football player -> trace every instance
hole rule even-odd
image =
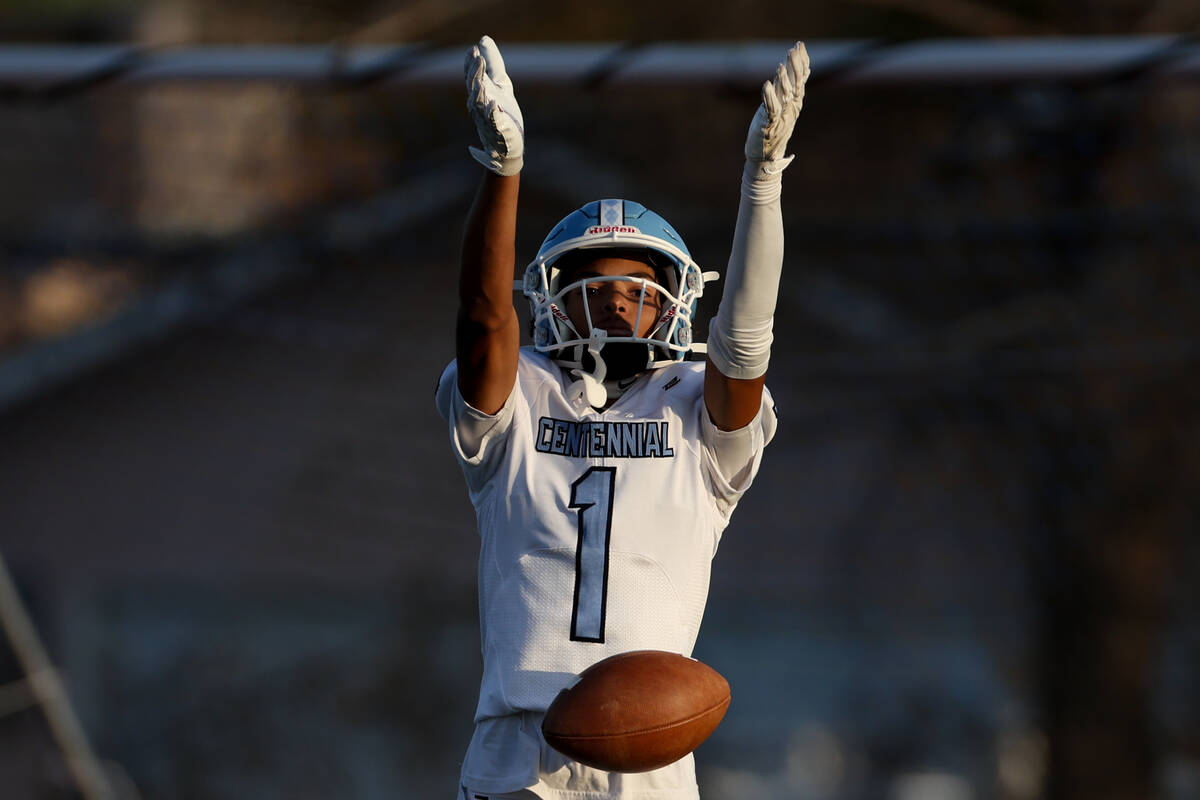
[[[486,169],[467,221],[460,268],[455,359],[441,376],[436,398],[476,512],[481,543],[478,575],[483,672],[475,729],[462,767],[461,798],[698,798],[692,756],[650,773],[610,774],[573,762],[550,748],[539,733],[543,714],[560,690],[591,664],[620,652],[648,648],[691,655],[706,601],[713,555],[734,508],[755,477],[763,449],[775,432],[776,416],[764,384],[784,249],[780,195],[787,143],[802,103],[810,63],[803,44],[797,43],[762,90],[762,101],[748,129],[739,210],[722,300],[710,327],[707,349],[691,337],[697,300],[716,275],[697,266],[679,233],[660,215],[629,199],[598,199],[569,214],[551,231],[515,286],[531,304],[533,344],[523,347],[513,301],[518,189],[524,154],[523,118],[497,45],[485,35],[465,59],[468,106],[482,145],[470,152]],[[688,353],[707,353],[704,361],[685,361]]]

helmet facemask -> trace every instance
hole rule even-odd
[[[681,360],[690,349],[692,316],[703,282],[699,269],[693,265],[683,266],[685,291],[678,292],[680,266],[659,267],[642,255],[637,260],[655,266],[656,278],[618,275],[587,275],[573,280],[577,270],[596,259],[618,255],[625,257],[625,252],[598,248],[593,251],[575,251],[570,254],[577,263],[563,270],[557,263],[536,265],[526,275],[537,283],[531,292],[527,285],[526,294],[531,297],[535,349],[554,353],[553,358],[565,367],[589,367],[582,363],[596,326],[588,292],[605,290],[598,284],[618,283],[624,286],[610,290],[624,294],[627,304],[636,307],[628,334],[605,332],[603,348],[609,363],[608,378],[621,378]],[[566,310],[573,294],[577,294],[585,326],[581,331]],[[628,369],[616,369],[617,362],[630,365]]]

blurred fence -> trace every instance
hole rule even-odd
[[[1093,40],[811,44],[814,71],[784,185],[788,254],[770,380],[783,417],[779,436],[716,557],[711,605],[697,653],[731,677],[735,706],[700,758],[705,798],[1194,797],[1200,790],[1200,552],[1195,544],[1200,497],[1200,84],[1200,53],[1190,37]],[[102,756],[120,762],[146,798],[273,796],[450,796],[475,689],[472,519],[431,404],[431,383],[450,356],[457,238],[477,173],[463,152],[473,135],[457,84],[462,52],[420,49],[0,50],[0,326],[0,539]],[[702,266],[722,268],[735,218],[742,140],[764,79],[787,43],[728,46],[505,46],[529,134],[518,259],[531,257],[544,232],[567,211],[596,196],[635,197],[674,221]],[[29,708],[0,719],[2,777],[34,798],[69,791],[49,738]],[[0,654],[0,683],[20,675]]]
[[[50,99],[112,83],[147,84],[184,81],[278,81],[353,87],[380,84],[402,87],[438,85],[457,87],[462,81],[462,46],[394,45],[271,46],[146,48],[112,45],[87,47],[11,46],[0,50],[0,84],[8,98]],[[815,79],[845,87],[881,85],[966,85],[996,82],[1097,82],[1117,80],[1193,80],[1200,76],[1200,40],[1186,35],[1145,35],[1128,37],[988,39],[925,41],[895,43],[868,40],[818,41],[809,46]],[[602,84],[759,85],[770,74],[791,41],[712,43],[505,44],[506,68],[523,86],[550,85],[596,88]]]

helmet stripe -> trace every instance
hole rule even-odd
[[[624,201],[620,199],[606,199],[600,201],[599,221],[601,226],[619,226],[624,225]]]

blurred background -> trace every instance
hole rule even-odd
[[[0,554],[17,592],[0,592],[0,799],[100,797],[104,785],[115,798],[451,798],[469,734],[479,675],[474,518],[432,399],[435,380],[451,357],[458,243],[479,169],[465,152],[475,139],[458,80],[395,81],[424,57],[458,60],[482,32],[507,45],[601,45],[599,61],[575,75],[513,74],[529,134],[517,263],[526,264],[555,220],[595,197],[634,198],[670,218],[705,269],[724,269],[737,208],[742,144],[762,80],[793,38],[808,40],[815,65],[783,189],[788,252],[769,382],[780,407],[781,429],[721,545],[697,655],[729,677],[735,699],[723,725],[697,755],[705,800],[753,798],[943,800],[1200,798],[1200,270],[1200,80],[1163,78],[1161,66],[1195,44],[1200,9],[1193,0],[819,0],[807,2],[553,4],[538,0],[292,0],[5,0],[0,10],[0,392]],[[129,78],[130,58],[202,45],[243,45],[275,64],[299,45],[384,57],[352,80]],[[1073,37],[1029,74],[979,80],[963,58],[922,78],[854,80],[905,43],[1011,44],[1011,37]],[[627,64],[661,42],[776,50],[762,75],[696,80],[665,63],[622,81]],[[1133,51],[1095,71],[1065,73],[1070,41],[1136,35]],[[32,46],[84,46],[85,70],[18,80],[50,52]]]

